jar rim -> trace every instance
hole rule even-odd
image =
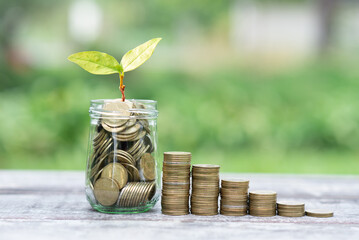
[[[121,99],[93,99],[95,100],[91,100],[91,103],[101,104],[107,102],[119,101]],[[157,101],[153,100],[145,99],[125,99],[129,101],[133,101],[137,102],[151,104],[149,103],[153,104],[157,104]]]
[[[140,103],[146,106],[148,108],[142,109],[144,108],[133,108],[127,111],[134,113],[130,115],[132,116],[119,116],[118,111],[110,111],[104,110],[102,109],[102,105],[108,102],[112,102],[122,100],[120,99],[93,99],[95,100],[91,100],[91,105],[89,111],[91,117],[94,118],[117,119],[154,119],[158,117],[157,105],[157,101],[153,100],[139,99],[127,99],[127,101],[136,103]]]

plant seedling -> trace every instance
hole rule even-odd
[[[108,54],[102,52],[94,51],[88,51],[80,52],[73,54],[68,57],[68,60],[77,64],[84,69],[92,74],[103,75],[118,73],[120,78],[120,84],[119,88],[121,92],[122,96],[122,101],[125,101],[125,86],[123,83],[124,73],[131,71],[135,69],[141,65],[151,57],[157,45],[162,38],[155,38],[146,42],[127,52],[121,59],[120,63],[112,56]]]

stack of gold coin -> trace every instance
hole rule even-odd
[[[148,201],[154,196],[155,192],[155,182],[129,182],[122,190],[120,196],[117,203],[119,207],[133,207],[144,206],[146,203]]]
[[[248,205],[247,200],[248,202],[248,196],[249,180],[221,180],[221,196],[220,213],[224,215],[233,216],[242,216],[247,214]]]
[[[97,124],[95,134],[93,137],[91,158],[89,162],[90,166],[89,177],[90,175],[90,187],[93,189],[94,195],[99,204],[106,206],[118,205],[118,207],[129,207],[138,204],[142,204],[142,200],[148,200],[146,196],[152,196],[154,181],[156,178],[156,161],[152,155],[154,148],[151,133],[150,125],[147,119],[141,118],[141,114],[137,110],[145,108],[144,106],[132,101],[127,101],[115,100],[104,103],[102,110],[107,114],[103,114]],[[141,182],[136,185],[130,182]],[[126,198],[125,201],[120,198]],[[151,182],[147,184],[143,182]]]
[[[250,191],[249,194],[249,211],[250,215],[255,216],[267,217],[276,215],[276,202],[277,196],[276,192],[272,191],[262,190],[258,190],[260,191]]]
[[[319,209],[313,209],[309,210],[306,210],[306,215],[312,217],[325,218],[329,217],[333,217],[334,215],[334,213],[333,212],[329,210]]]
[[[202,164],[193,165],[192,172],[192,184],[191,207],[191,213],[197,215],[214,215],[218,214],[218,207],[219,185],[219,172],[220,166],[216,165]]]
[[[162,213],[168,215],[184,215],[189,213],[189,200],[190,180],[191,152],[165,152],[164,155],[163,167],[162,190],[162,197],[161,201],[162,209]]]
[[[301,217],[305,215],[305,203],[286,201],[280,201],[282,202],[277,202],[277,209],[278,215],[288,217]]]

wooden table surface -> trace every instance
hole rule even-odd
[[[222,174],[221,177],[240,177],[250,179],[250,190],[268,189],[277,191],[279,200],[297,200],[305,202],[307,208],[322,208],[334,211],[334,218],[314,218],[310,217],[290,218],[277,216],[264,218],[251,216],[233,217],[219,215],[215,216],[200,216],[190,215],[173,217],[161,214],[159,202],[150,212],[139,214],[115,215],[98,213],[92,210],[85,197],[84,188],[84,172],[46,171],[0,171],[0,240],[27,239],[45,240],[54,239],[122,239],[207,239],[276,239],[359,239],[359,176],[329,176],[254,174]]]

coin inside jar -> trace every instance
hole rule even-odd
[[[143,171],[143,176],[144,176],[146,180],[154,180],[155,178],[156,173],[155,168],[155,160],[153,156],[149,153],[145,153],[141,158],[140,163],[140,167]]]
[[[112,101],[114,102],[110,102],[106,103],[103,107],[103,110],[111,112],[116,112],[116,116],[125,117],[131,116],[130,115],[130,110],[129,112],[130,107],[126,102],[116,101]],[[104,128],[109,127],[119,127],[125,124],[128,121],[125,119],[117,119],[113,117],[111,118],[103,118],[102,121],[102,125]]]
[[[128,181],[128,174],[126,169],[122,164],[118,163],[110,163],[104,167],[102,171],[101,177],[104,178],[111,178],[114,180],[115,180],[119,187],[119,189],[121,189],[125,186]]]
[[[114,180],[110,178],[100,178],[95,182],[94,189],[94,194],[96,199],[101,205],[106,206],[110,206],[116,203],[117,200],[119,196],[119,187],[115,180]]]

